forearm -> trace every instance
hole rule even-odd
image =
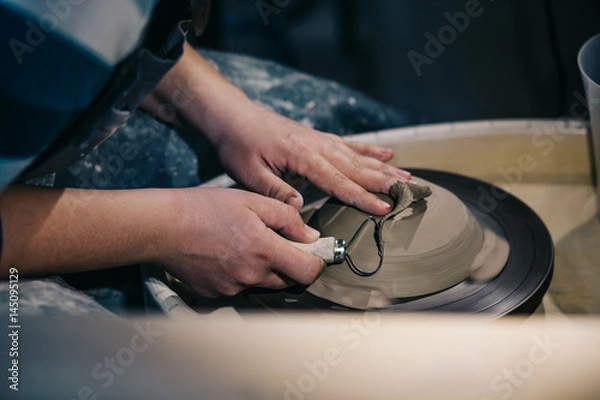
[[[141,107],[150,113],[167,122],[179,128],[203,132],[213,144],[218,144],[224,125],[224,121],[230,120],[232,115],[245,111],[254,106],[244,93],[220,74],[199,54],[186,42],[184,49],[184,53],[180,60],[163,79],[153,93],[144,100]]]
[[[5,278],[10,267],[17,267],[21,275],[27,276],[80,271],[152,261],[160,250],[160,237],[168,236],[164,229],[169,226],[167,210],[172,208],[168,191],[155,190],[99,191],[92,190],[43,188],[22,186],[15,186],[5,190],[0,197],[0,215],[2,220],[3,244],[0,254],[0,276]]]

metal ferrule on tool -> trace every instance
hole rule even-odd
[[[322,259],[328,264],[339,264],[344,261],[346,254],[346,241],[342,239],[337,239],[333,237],[323,237],[325,238],[320,238],[316,241],[312,243],[301,243],[290,241],[287,242],[306,252]]]

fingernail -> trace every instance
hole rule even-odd
[[[396,175],[400,177],[405,179],[410,180],[412,176],[410,172],[400,169],[396,169],[395,171]]]
[[[303,207],[303,198],[302,196],[298,194],[287,198],[284,202],[299,210]]]
[[[391,206],[386,202],[380,199],[379,198],[376,202],[377,206],[380,208],[384,209],[386,212],[390,210],[391,208]]]
[[[320,232],[317,230],[305,224],[305,229],[308,234],[310,238],[317,239],[320,237]]]

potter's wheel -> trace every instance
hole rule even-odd
[[[551,237],[542,221],[528,206],[513,196],[490,184],[471,178],[451,173],[430,170],[412,169],[412,174],[448,190],[461,200],[481,225],[498,231],[509,242],[510,248],[507,261],[501,272],[493,280],[486,281],[464,280],[444,290],[425,295],[395,299],[394,303],[385,306],[368,308],[383,311],[423,311],[485,313],[495,317],[511,313],[531,313],[537,308],[550,283],[553,265],[553,247]],[[248,298],[252,303],[271,309],[316,309],[347,310],[356,309],[311,294],[305,287],[295,287],[284,291],[254,290],[248,293]],[[307,203],[317,200],[321,194],[304,193]]]

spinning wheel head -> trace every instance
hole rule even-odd
[[[248,293],[247,297],[253,303],[267,308],[344,310],[361,309],[375,309],[385,311],[420,311],[485,313],[494,318],[510,313],[531,313],[537,308],[550,283],[553,268],[554,252],[551,237],[542,221],[525,203],[499,188],[479,180],[447,172],[412,169],[411,173],[420,184],[431,185],[433,194],[421,204],[417,202],[387,228],[395,232],[384,232],[385,249],[403,261],[394,264],[393,256],[382,268],[383,276],[359,277],[343,265],[328,267],[325,274],[310,287],[296,287],[277,292],[257,291]],[[334,234],[339,227],[328,220],[336,213],[353,213],[358,211],[331,200],[313,214],[309,222],[323,230],[325,235]],[[365,215],[359,214],[344,219],[346,225],[335,236],[344,239],[358,228]],[[376,246],[366,230],[364,234],[366,265],[360,265],[366,269],[376,258]],[[482,193],[493,194],[497,200],[492,208],[481,206]],[[311,198],[305,194],[306,204],[324,199],[322,195]],[[354,256],[361,254],[350,248],[349,252]],[[345,221],[356,217],[355,224]],[[455,263],[454,269],[449,269],[449,262]],[[436,272],[443,272],[442,278],[435,276]],[[396,235],[396,225],[403,226]],[[381,277],[392,279],[392,285]],[[404,280],[398,278],[403,272]]]

